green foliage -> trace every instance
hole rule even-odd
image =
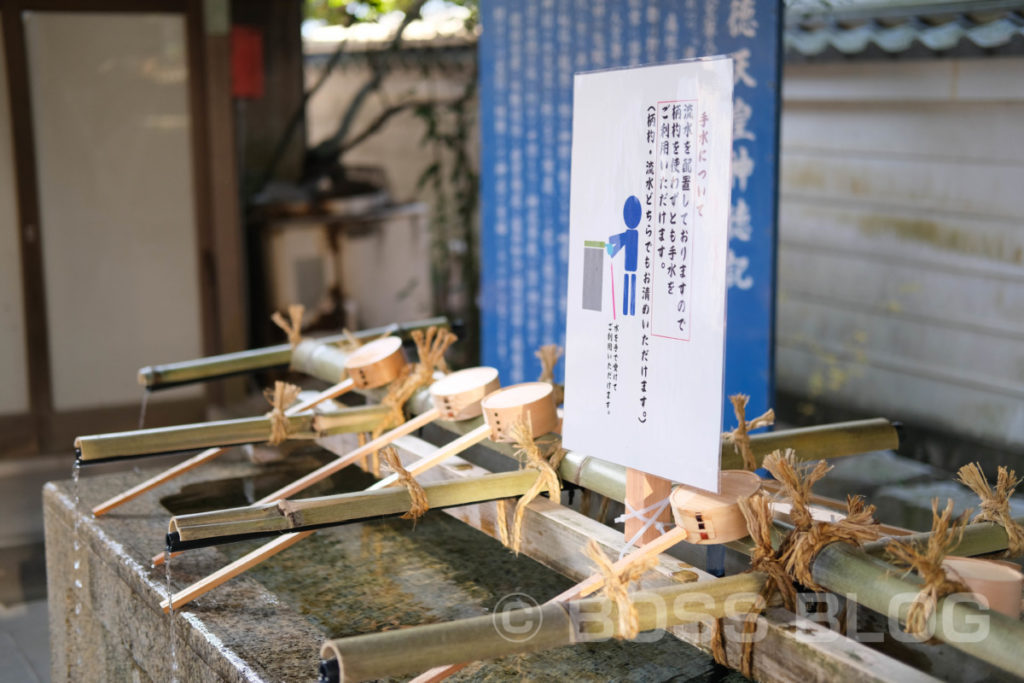
[[[416,0],[304,0],[304,14],[307,19],[319,19],[328,24],[347,26],[361,22],[374,22],[379,20],[382,16],[395,11],[406,12],[413,6],[417,4]],[[468,8],[471,13],[467,21],[467,27],[473,27],[477,22],[479,0],[447,0],[449,4]]]
[[[336,24],[346,26],[361,22],[374,22],[379,20],[381,16],[394,11],[404,12],[413,4],[415,0],[305,0],[304,14],[307,19],[319,19],[324,21],[328,24]]]

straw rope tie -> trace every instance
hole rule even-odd
[[[507,505],[508,499],[498,499],[496,502],[496,523],[500,541],[504,546],[508,547],[510,543],[510,534],[508,524],[508,512]]]
[[[895,564],[908,567],[908,572],[915,571],[922,578],[924,585],[911,604],[906,616],[906,632],[919,638],[924,637],[928,627],[928,623],[940,599],[952,594],[971,591],[960,581],[951,579],[942,565],[948,551],[960,543],[970,510],[966,511],[956,520],[952,520],[954,504],[950,498],[942,513],[938,509],[938,498],[933,498],[932,503],[933,514],[932,523],[932,532],[923,551],[911,543],[895,540],[890,541],[886,549]]]
[[[389,408],[391,412],[374,428],[370,439],[376,439],[385,432],[404,422],[403,407],[416,391],[432,382],[435,370],[445,369],[444,353],[458,338],[448,330],[440,330],[433,326],[424,331],[414,330],[411,335],[416,345],[419,359],[413,368],[406,366],[395,380],[391,383],[385,396],[381,401],[381,405]],[[375,462],[378,456],[375,452],[373,456]]]
[[[654,556],[644,557],[617,572],[612,563],[595,541],[591,538],[584,550],[586,556],[594,562],[603,578],[603,595],[615,603],[618,619],[618,625],[615,638],[630,640],[635,639],[639,632],[639,617],[636,607],[628,593],[629,584],[637,580],[645,573],[657,564],[658,558]]]
[[[1024,554],[1024,527],[1013,519],[1010,509],[1010,498],[1021,481],[1013,470],[1009,470],[1004,466],[999,466],[997,476],[996,486],[992,489],[978,463],[971,463],[960,468],[957,475],[957,480],[972,490],[980,499],[979,511],[970,523],[991,522],[1003,527],[1007,534],[1008,543],[1006,556],[1015,557]]]
[[[398,475],[399,480],[408,490],[411,500],[410,509],[402,515],[402,519],[411,519],[415,521],[429,510],[429,504],[426,492],[412,474],[402,466],[396,448],[389,446],[382,450],[382,454],[389,468]]]
[[[738,502],[755,546],[751,555],[751,568],[766,574],[767,580],[754,609],[745,616],[744,635],[751,633],[758,616],[775,592],[780,595],[786,608],[794,611],[797,595],[793,580],[815,591],[825,590],[814,581],[811,567],[818,553],[826,546],[835,542],[844,542],[857,546],[878,536],[873,515],[876,507],[866,504],[861,496],[847,496],[847,517],[835,522],[816,522],[808,509],[812,486],[827,474],[831,467],[821,460],[812,469],[796,467],[794,450],[787,449],[785,453],[776,451],[765,457],[763,465],[781,484],[792,505],[791,514],[794,526],[775,549],[772,543],[773,517],[770,498],[761,492]],[[743,644],[740,671],[747,677],[753,676],[753,639],[746,637]]]
[[[518,449],[514,456],[524,463],[525,468],[538,471],[538,477],[528,491],[520,497],[515,509],[511,529],[506,538],[502,539],[516,554],[520,553],[522,540],[522,526],[526,508],[538,495],[546,489],[550,499],[558,501],[560,497],[561,485],[556,469],[566,452],[561,446],[561,439],[556,439],[551,445],[550,457],[546,458],[542,455],[539,447],[532,436],[532,425],[528,413],[518,420],[509,431]]]
[[[302,341],[301,329],[302,327],[302,321],[305,309],[302,304],[293,304],[288,307],[289,320],[285,320],[284,316],[280,312],[276,311],[272,314],[271,319],[274,323],[286,333],[289,343],[293,349]]]
[[[556,405],[562,404],[564,397],[564,386],[556,383],[554,376],[554,368],[558,361],[563,356],[563,348],[556,344],[548,344],[540,347],[535,352],[535,356],[540,360],[542,371],[537,381],[551,384],[553,388],[553,398]]]
[[[729,397],[734,409],[738,424],[734,430],[722,434],[723,441],[732,445],[736,453],[742,457],[744,470],[753,471],[758,467],[751,445],[749,432],[774,424],[775,415],[773,409],[769,409],[765,413],[751,421],[746,420],[745,410],[750,397],[743,394],[736,394]]]
[[[346,328],[343,328],[342,332],[343,338],[337,342],[337,346],[342,350],[348,352],[354,351],[362,346],[362,342],[352,334],[352,332]]]
[[[295,385],[280,381],[276,381],[273,389],[264,389],[264,396],[271,406],[271,410],[265,414],[270,418],[271,426],[271,433],[267,443],[274,446],[281,444],[289,437],[289,421],[284,411],[298,399],[301,388]]]

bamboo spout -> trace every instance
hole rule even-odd
[[[288,532],[323,528],[371,518],[402,514],[410,508],[411,499],[405,487],[378,487],[365,491],[290,501],[285,500],[253,506],[178,516],[171,519],[167,538],[169,551],[178,551]],[[534,484],[538,472],[526,470],[487,475],[471,479],[424,485],[424,489],[431,509],[438,509],[522,495]]]
[[[892,618],[904,621],[912,598],[921,588],[921,579],[915,575],[902,576],[900,571],[882,560],[887,542],[883,539],[858,548],[841,542],[832,543],[820,551],[812,563],[813,579],[824,588]],[[1018,649],[1024,638],[1024,623],[995,611],[977,607],[950,596],[939,601],[934,612],[934,636],[955,648],[1013,674],[1024,679],[1024,663],[1020,659]],[[995,523],[967,524],[960,542],[948,551],[962,555],[978,555],[1004,551],[1007,547],[1007,533]],[[987,623],[988,634],[982,638],[973,633],[957,634],[955,630],[958,625]],[[900,537],[903,542],[926,543],[930,533],[921,533]],[[747,539],[728,544],[732,548],[745,553],[751,552],[752,542]],[[1024,518],[1017,518],[1017,523],[1024,523]]]
[[[456,621],[394,630],[327,641],[321,648],[321,659],[336,662],[336,667],[328,664],[324,670],[337,670],[337,681],[360,681],[414,673],[453,661],[473,661],[546,650],[572,644],[606,639],[613,636],[617,618],[615,603],[604,598],[589,598],[570,603],[549,602],[539,606]],[[718,617],[742,615],[750,608],[764,582],[763,574],[748,573],[710,581],[677,585],[631,594],[640,619],[640,630],[644,631],[700,621],[706,623]],[[503,625],[535,624],[537,631],[513,638],[502,630]]]
[[[117,459],[177,452],[266,441],[271,435],[271,419],[266,416],[255,417],[78,437],[74,443],[81,464],[91,464]],[[381,406],[362,406],[328,413],[331,417],[329,433],[355,432],[372,430],[388,413],[388,409]],[[309,412],[287,417],[289,438],[313,439],[319,436],[313,425],[314,415]]]
[[[102,516],[117,507],[191,470],[224,454],[229,449],[220,447],[205,450],[162,472],[95,506],[92,511],[95,517]],[[302,401],[287,409],[286,415],[296,415],[313,408],[326,401],[330,401],[348,391],[353,383],[346,381],[334,385],[307,399]]]
[[[138,372],[138,382],[150,390],[156,390],[186,384],[204,381],[271,368],[287,366],[294,361],[292,347],[286,343],[272,346],[190,360],[143,367]],[[392,333],[405,338],[414,330],[435,327],[448,327],[448,320],[444,316],[429,319],[363,330],[353,334],[357,339],[364,340]],[[319,346],[330,347],[345,339],[342,333],[312,339]],[[326,381],[338,382],[344,361],[342,357],[342,363]]]

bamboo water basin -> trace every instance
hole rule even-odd
[[[315,679],[320,645],[325,638],[486,614],[506,595],[530,596],[540,602],[565,589],[572,581],[524,556],[515,557],[494,540],[441,511],[432,511],[416,524],[398,519],[380,520],[327,529],[186,607],[172,623],[180,680],[256,680],[307,681]],[[258,466],[231,457],[185,475],[162,491],[150,492],[97,520],[88,515],[89,506],[138,479],[138,472],[84,477],[77,511],[70,482],[49,484],[46,489],[48,568],[50,578],[53,680],[168,680],[173,658],[168,643],[168,618],[156,606],[166,594],[164,571],[147,566],[172,513],[194,512],[250,502],[325,462],[326,455],[307,455],[270,466]],[[529,673],[542,678],[657,680],[708,676],[716,669],[707,655],[667,635],[652,643],[607,642],[475,665],[452,680],[504,680]],[[171,562],[172,587],[179,588],[252,549],[258,541],[187,552]],[[347,468],[303,496],[366,488],[374,479],[356,468]],[[84,589],[75,590],[72,556],[75,517],[84,554]],[[743,680],[736,674],[724,674],[724,680]]]

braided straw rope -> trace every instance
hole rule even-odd
[[[382,454],[389,467],[398,475],[400,483],[406,487],[411,499],[410,509],[401,518],[416,520],[429,510],[429,503],[425,490],[420,484],[402,465],[395,447],[389,446],[383,449]]]
[[[938,512],[938,498],[932,499],[932,532],[923,551],[913,544],[895,539],[890,541],[886,548],[895,565],[907,567],[909,572],[913,571],[921,575],[924,585],[911,604],[906,616],[906,632],[920,638],[926,633],[929,621],[940,599],[951,594],[971,591],[961,582],[949,578],[942,564],[948,551],[960,543],[970,511],[966,511],[956,520],[952,521],[953,501],[949,499],[943,511]]]
[[[271,433],[268,443],[274,446],[281,444],[289,437],[289,422],[284,411],[296,401],[302,389],[294,384],[276,381],[273,389],[268,388],[264,389],[264,397],[271,406],[271,410],[265,414],[270,418],[271,426]]]
[[[749,432],[764,427],[773,425],[775,417],[773,409],[770,409],[760,416],[750,421],[746,420],[745,410],[750,397],[743,394],[735,394],[730,397],[738,423],[737,427],[733,430],[722,434],[722,439],[728,444],[732,445],[736,453],[741,456],[744,469],[751,471],[757,469],[757,463],[751,446]]]
[[[542,371],[537,381],[551,384],[553,388],[553,398],[556,405],[563,403],[564,397],[564,387],[555,382],[554,373],[554,368],[558,361],[563,356],[563,348],[556,344],[550,344],[539,347],[535,352],[535,356],[540,360]]]
[[[1013,470],[1009,470],[1003,466],[998,467],[996,486],[992,489],[978,463],[971,463],[960,468],[957,475],[957,480],[971,489],[980,499],[979,513],[973,518],[972,523],[991,522],[1002,526],[1007,534],[1008,543],[1006,556],[1015,557],[1024,554],[1024,527],[1014,520],[1010,511],[1010,498],[1021,481]]]
[[[615,637],[621,639],[632,640],[639,634],[639,617],[635,606],[628,593],[629,584],[637,580],[658,563],[657,555],[644,557],[617,571],[609,559],[592,538],[584,549],[586,556],[594,562],[604,579],[603,588],[604,596],[615,603],[618,617],[618,625]]]
[[[813,590],[824,590],[814,581],[811,569],[815,558],[822,548],[833,542],[843,542],[859,546],[865,541],[877,538],[876,524],[873,519],[874,506],[866,505],[862,497],[847,497],[847,518],[834,522],[819,522],[814,520],[808,507],[812,486],[832,468],[821,460],[812,468],[797,468],[794,450],[788,449],[784,452],[776,451],[765,457],[763,465],[781,484],[792,505],[791,514],[794,527],[775,548],[772,541],[774,527],[771,497],[761,493],[740,500],[739,505],[754,544],[751,556],[751,569],[766,573],[767,579],[754,609],[744,619],[744,634],[752,632],[759,614],[774,593],[778,593],[787,609],[794,611],[798,595],[793,585],[794,580]],[[746,637],[743,644],[740,671],[749,678],[753,676],[753,638]],[[713,633],[712,650],[724,657],[724,645],[715,645],[715,638],[721,638],[721,629]]]
[[[520,553],[522,540],[522,526],[526,508],[538,495],[546,489],[550,499],[558,501],[560,497],[561,485],[557,472],[557,467],[566,452],[561,446],[560,438],[552,444],[549,457],[545,458],[532,436],[532,425],[528,413],[514,424],[509,432],[518,448],[515,455],[526,468],[538,471],[539,475],[534,483],[526,493],[520,497],[515,509],[511,529],[507,536],[510,540],[507,544],[516,554]]]
[[[289,320],[285,320],[284,316],[279,312],[275,311],[271,316],[271,320],[286,333],[289,343],[293,349],[302,341],[301,329],[302,327],[302,321],[305,310],[303,304],[293,304],[288,306]]]
[[[411,369],[408,365],[389,386],[387,393],[381,401],[381,405],[390,408],[389,414],[376,426],[371,434],[371,440],[379,437],[385,432],[404,422],[403,406],[420,388],[432,383],[435,370],[446,368],[443,357],[445,352],[458,338],[450,331],[431,326],[424,332],[420,330],[413,331],[411,335],[417,347],[419,361]]]

